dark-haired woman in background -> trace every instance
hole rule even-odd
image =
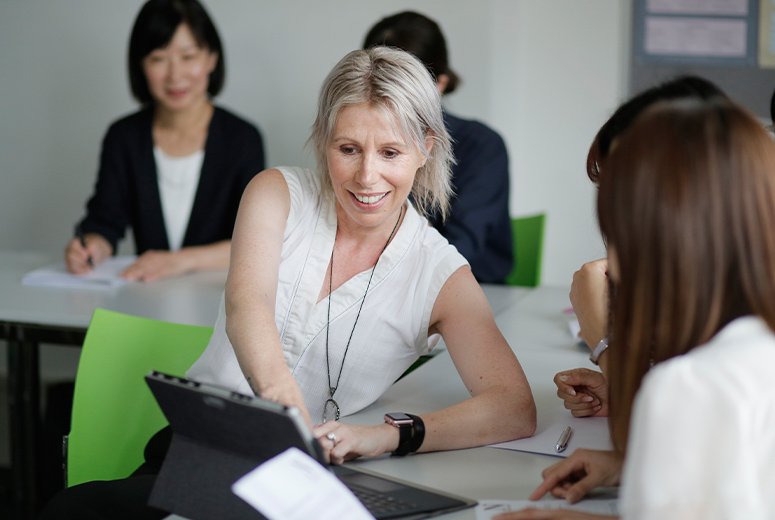
[[[623,520],[678,520],[775,519],[775,439],[775,394],[771,389],[771,369],[775,360],[775,239],[769,224],[775,220],[775,148],[757,118],[723,98],[700,100],[695,98],[655,104],[643,113],[628,130],[622,133],[600,172],[597,206],[600,231],[607,241],[609,276],[612,281],[611,346],[609,350],[610,430],[615,452],[581,450],[543,471],[543,481],[530,497],[536,500],[547,492],[575,503],[595,487],[621,484],[619,511]],[[528,511],[497,517],[504,520],[573,520],[612,518],[572,511]]]
[[[219,36],[213,23],[202,5],[195,0],[149,0],[142,8],[135,21],[130,38],[128,63],[131,92],[142,105],[140,110],[112,124],[104,138],[97,181],[85,215],[76,228],[76,236],[67,243],[65,258],[68,271],[84,274],[114,253],[128,226],[132,228],[138,259],[122,273],[126,279],[149,281],[193,271],[228,268],[231,234],[242,192],[251,178],[264,168],[264,153],[261,135],[256,127],[214,104],[211,98],[220,92],[225,78],[224,56]]]
[[[122,275],[129,279],[147,281],[199,270],[226,269],[229,263],[231,235],[242,192],[252,177],[264,168],[263,140],[256,127],[212,104],[211,98],[220,92],[225,78],[224,58],[220,38],[212,21],[202,5],[195,0],[150,0],[143,6],[136,19],[131,33],[128,61],[131,92],[142,105],[140,110],[112,124],[104,138],[95,190],[87,205],[86,215],[76,227],[76,237],[68,242],[65,253],[66,266],[72,273],[84,273],[116,252],[117,246],[128,226],[132,228],[138,259]],[[61,487],[61,438],[68,432],[73,388],[72,382],[51,385],[47,390],[47,407],[41,457],[45,468],[41,494],[44,499]]]
[[[503,283],[513,267],[513,251],[509,205],[510,183],[508,156],[504,141],[499,134],[479,121],[462,119],[444,110],[444,123],[452,139],[455,162],[452,168],[454,197],[446,221],[437,213],[429,217],[430,222],[468,261],[475,277],[481,283]],[[399,48],[413,54],[423,62],[436,81],[437,88],[442,95],[452,94],[460,80],[449,65],[445,39],[438,24],[424,15],[409,10],[382,19],[370,29],[363,44],[364,48],[383,45]]]
[[[585,263],[574,275],[570,293],[570,298],[580,326],[580,335],[591,351],[590,360],[601,368],[603,372],[582,368],[568,370],[558,373],[555,377],[559,397],[564,400],[566,406],[576,417],[608,415],[607,383],[603,374],[607,369],[608,323],[609,314],[608,291],[608,261],[604,258]],[[621,105],[601,127],[590,146],[586,164],[586,172],[591,181],[596,184],[608,158],[620,137],[646,109],[661,101],[684,99],[709,100],[716,99],[726,99],[726,95],[712,82],[697,76],[680,76],[642,91]]]

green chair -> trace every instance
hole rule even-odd
[[[127,477],[143,462],[144,446],[151,436],[167,424],[144,380],[144,376],[154,369],[182,376],[204,350],[212,333],[211,327],[176,324],[128,315],[97,308],[94,313],[86,334],[76,376],[70,433],[66,439],[66,479],[68,486],[95,480],[109,480]]]
[[[511,219],[512,236],[514,245],[515,263],[513,270],[506,278],[506,285],[537,287],[540,283],[543,241],[545,220],[545,213],[536,215],[516,218]]]

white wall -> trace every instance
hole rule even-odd
[[[465,80],[460,90],[445,101],[452,112],[481,119],[501,131],[510,148],[512,174],[512,216],[541,211],[548,213],[543,279],[546,284],[567,284],[574,269],[583,261],[603,254],[592,211],[594,191],[583,171],[586,148],[595,131],[625,94],[631,3],[618,0],[438,0],[365,2],[361,0],[289,0],[283,1],[205,0],[224,40],[227,62],[227,84],[217,101],[257,123],[264,134],[269,164],[311,164],[311,155],[302,151],[312,117],[318,88],[327,71],[345,52],[360,46],[366,30],[377,18],[410,7],[438,19],[449,41],[452,65]],[[141,2],[137,0],[70,0],[61,3],[42,0],[2,0],[0,12],[0,249],[38,249],[58,255],[80,215],[95,178],[100,141],[109,122],[135,108],[127,87],[125,57],[130,26]]]

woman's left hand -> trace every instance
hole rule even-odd
[[[131,281],[143,281],[148,282],[183,274],[191,270],[190,267],[181,251],[176,252],[156,250],[150,250],[139,256],[136,261],[124,270],[121,275],[124,278]]]
[[[313,430],[314,435],[318,438],[323,448],[327,460],[333,464],[339,464],[362,456],[373,457],[395,450],[398,445],[399,436],[398,431],[395,427],[385,424],[369,426],[352,425],[334,421],[330,421],[315,426]]]
[[[618,519],[618,517],[606,515],[600,515],[578,511],[562,509],[543,509],[529,508],[521,511],[505,513],[493,517],[494,520],[613,520]]]
[[[565,408],[571,411],[574,417],[608,417],[608,386],[605,376],[600,372],[582,368],[577,368],[557,373],[553,380],[558,389],[557,394],[559,398],[563,400]]]

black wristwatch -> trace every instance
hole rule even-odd
[[[396,456],[402,456],[417,451],[423,443],[425,431],[424,424],[421,418],[417,416],[401,412],[391,412],[384,415],[385,422],[399,429],[399,443],[397,449],[391,453]]]

